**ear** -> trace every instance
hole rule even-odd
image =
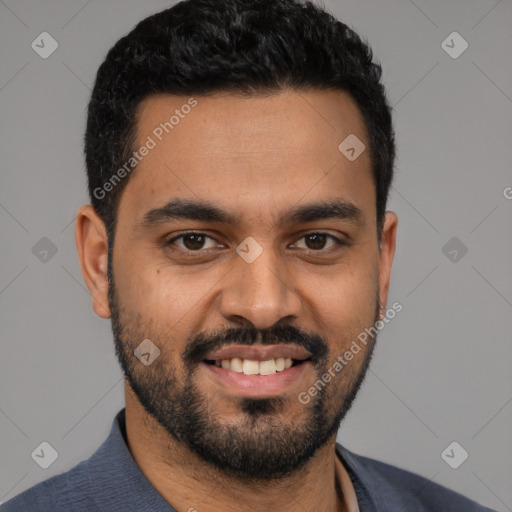
[[[84,205],[79,210],[76,217],[75,238],[79,260],[83,277],[92,297],[92,304],[94,312],[99,316],[106,319],[110,318],[110,309],[108,301],[108,282],[107,277],[108,255],[108,239],[105,224],[91,205]]]
[[[395,252],[396,242],[396,235],[398,222],[398,218],[394,212],[388,211],[385,216],[384,224],[381,237],[379,255],[379,304],[381,308],[381,312],[385,307],[387,302],[392,266]]]

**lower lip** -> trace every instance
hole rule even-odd
[[[202,362],[201,366],[205,368],[215,380],[221,383],[228,391],[248,397],[263,397],[281,394],[298,382],[311,363],[307,361],[271,375],[246,375],[241,372],[236,372]]]

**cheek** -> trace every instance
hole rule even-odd
[[[114,267],[116,287],[123,300],[123,305],[130,309],[151,310],[168,308],[170,303],[177,303],[176,298],[180,293],[180,286],[175,277],[170,274],[168,265],[161,259],[157,258],[157,248],[150,250],[135,246],[128,250],[127,244],[119,244],[116,248],[116,253],[114,257]]]
[[[138,315],[145,320],[146,324],[150,323],[161,328],[166,331],[173,330],[175,334],[189,334],[190,328],[202,322],[201,318],[205,312],[212,289],[217,285],[221,285],[223,275],[228,269],[213,266],[209,268],[199,269],[196,265],[173,266],[160,255],[155,256],[155,250],[151,254],[142,252],[139,256],[135,251],[129,258],[120,258],[116,261],[115,274],[116,287],[124,308],[129,313]]]
[[[340,350],[366,328],[374,324],[378,287],[378,266],[373,262],[366,261],[362,258],[359,264],[347,265],[332,272],[329,276],[315,282],[305,283],[307,290],[304,294],[308,299],[308,306],[313,314],[313,319],[319,332],[323,332],[331,341],[336,350]]]

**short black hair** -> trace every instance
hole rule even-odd
[[[379,62],[374,62],[371,48],[356,32],[311,1],[293,0],[184,0],[170,8],[146,18],[111,48],[99,69],[88,108],[85,147],[89,194],[94,209],[106,224],[109,242],[113,242],[119,198],[130,177],[126,172],[117,174],[117,182],[112,182],[113,175],[133,156],[138,107],[145,98],[158,93],[181,95],[206,95],[223,92],[255,96],[273,94],[288,88],[299,90],[345,90],[356,102],[363,116],[367,130],[376,193],[377,229],[380,238],[388,195],[393,175],[395,148],[391,112],[381,80],[382,70]]]

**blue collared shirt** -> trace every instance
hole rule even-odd
[[[122,409],[115,417],[109,436],[93,455],[70,470],[42,482],[23,492],[0,507],[0,512],[176,512],[174,508],[162,497],[141,471],[132,456],[126,443],[125,409]],[[356,493],[360,512],[494,512],[477,503],[422,477],[387,464],[354,454],[337,443],[336,451],[349,475]]]

